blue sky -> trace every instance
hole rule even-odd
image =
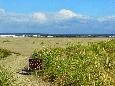
[[[86,15],[93,16],[107,16],[114,15],[115,13],[115,0],[0,0],[0,8],[3,8],[9,11],[17,12],[22,13],[29,13],[38,11],[47,12],[53,12],[57,11],[61,9],[68,9],[73,11],[76,12]]]
[[[32,32],[53,33],[111,33],[115,34],[115,0],[0,0],[0,32]]]

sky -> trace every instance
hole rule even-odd
[[[31,33],[53,33],[80,34],[91,34],[89,33],[98,34],[115,34],[115,0],[0,0],[0,33],[10,33],[19,32],[23,33],[27,32]]]

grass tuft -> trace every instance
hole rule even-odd
[[[5,58],[10,55],[11,55],[11,51],[10,51],[6,49],[0,48],[0,59]]]

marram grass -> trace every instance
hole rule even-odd
[[[0,68],[0,86],[13,86],[14,80],[12,74],[8,73],[7,70],[1,67]]]
[[[88,43],[88,45],[85,45],[85,46],[79,43],[80,44],[73,45],[69,47],[65,48],[55,48],[45,49],[38,51],[37,49],[33,52],[32,57],[35,58],[39,58],[43,60],[43,67],[42,72],[41,70],[39,74],[43,77],[44,80],[47,80],[59,86],[106,86],[115,85],[115,41],[114,39],[112,40],[92,43]]]
[[[12,86],[13,84],[13,78],[11,74],[7,72],[7,70],[0,66],[0,86]],[[6,49],[1,48],[0,51],[0,60],[9,56],[10,54],[11,56],[11,51],[10,51]]]

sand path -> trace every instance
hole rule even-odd
[[[37,76],[29,75],[24,75],[17,73],[20,71],[24,68],[24,65],[25,67],[28,63],[27,64],[28,60],[28,57],[24,56],[20,56],[22,55],[18,56],[14,54],[14,55],[9,56],[9,57],[4,60],[0,60],[0,64],[3,68],[7,69],[8,72],[12,73],[13,76],[16,81],[15,82],[14,86],[51,86],[50,83],[47,83],[43,81],[39,78]]]

